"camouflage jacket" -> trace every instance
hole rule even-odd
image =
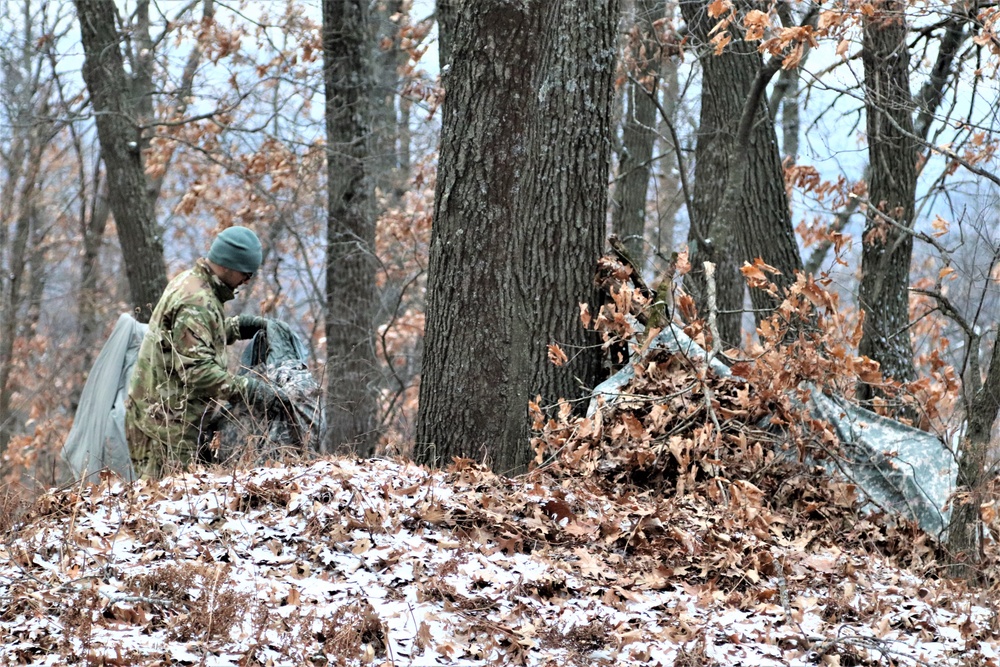
[[[227,366],[227,345],[240,338],[236,318],[223,318],[223,303],[234,298],[234,291],[222,282],[202,259],[191,269],[181,273],[171,281],[154,309],[147,332],[143,340],[129,385],[126,406],[126,429],[130,436],[130,450],[139,475],[143,474],[142,468],[160,470],[167,459],[185,465],[195,458],[202,417],[207,407],[215,401],[227,401],[246,391],[247,379],[230,373]]]

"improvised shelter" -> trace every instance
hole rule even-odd
[[[824,420],[832,425],[841,442],[840,456],[830,456],[816,461],[832,473],[840,474],[856,486],[863,498],[865,507],[895,512],[916,521],[922,529],[943,540],[948,527],[950,511],[947,505],[956,483],[957,468],[952,451],[936,436],[851,404],[841,398],[827,396],[815,386],[803,385],[809,397],[806,405],[813,417]],[[683,355],[696,362],[707,363],[719,377],[743,379],[732,374],[730,368],[710,355],[677,326],[671,322],[646,347],[641,356],[634,356],[630,363],[594,388],[587,414],[591,415],[602,405],[612,405],[622,397],[621,391],[635,375],[634,364],[656,348]]]

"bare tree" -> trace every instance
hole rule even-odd
[[[738,345],[744,288],[739,264],[760,259],[779,271],[774,280],[779,289],[791,285],[802,265],[791,221],[776,134],[763,95],[767,83],[780,68],[780,61],[773,57],[765,64],[754,43],[737,37],[719,55],[708,47],[709,35],[716,23],[708,13],[708,3],[701,0],[683,0],[680,4],[686,22],[698,40],[702,70],[701,118],[697,137],[694,195],[689,238],[694,269],[685,280],[685,287],[692,293],[701,312],[707,313],[705,283],[700,268],[706,260],[717,265],[716,277],[720,335],[726,345]],[[767,316],[781,299],[756,288],[750,292],[757,320]],[[753,3],[736,3],[741,13],[750,9]]]
[[[371,455],[377,443],[376,423],[378,380],[374,347],[374,328],[376,301],[375,221],[372,176],[370,172],[371,113],[373,82],[371,58],[375,55],[367,2],[363,0],[323,0],[324,79],[326,94],[327,164],[328,207],[326,277],[327,396],[326,400],[329,429],[326,441],[330,450],[356,449],[362,455]]]
[[[109,202],[120,240],[133,305],[139,318],[147,319],[167,283],[161,233],[156,221],[145,171],[142,151],[143,137],[139,117],[140,98],[148,92],[142,89],[138,99],[125,71],[121,45],[122,40],[116,26],[116,9],[113,0],[75,0],[85,55],[83,74],[91,99],[101,146],[101,154],[107,170]]]
[[[656,120],[657,116],[656,99],[660,82],[661,50],[654,22],[664,17],[666,0],[635,0],[633,25],[629,35],[627,65],[631,77],[626,85],[626,104],[621,154],[613,199],[612,228],[623,241],[631,257],[638,267],[644,266],[647,194],[653,159],[653,148],[657,137]]]
[[[909,90],[909,58],[905,4],[896,0],[882,0],[874,4],[875,14],[863,20],[865,92],[870,177],[867,222],[863,238],[862,265],[859,300],[865,316],[859,352],[879,362],[884,376],[901,381],[914,380],[913,352],[909,332],[909,279],[913,237],[907,231],[914,222],[917,148],[913,130],[914,103]],[[858,394],[859,400],[871,400],[876,392],[872,385],[860,384]]]
[[[44,152],[54,137],[56,127],[49,109],[50,84],[42,81],[42,61],[37,46],[37,18],[28,2],[19,16],[8,17],[12,25],[20,26],[20,34],[10,34],[12,47],[0,54],[0,102],[6,123],[0,122],[0,127],[8,127],[0,137],[0,236],[0,455],[5,451],[14,429],[12,374],[15,342],[20,334],[32,331],[29,315],[33,299],[37,299],[38,280],[32,280],[32,273],[39,269],[40,247],[45,235],[41,227],[41,184]]]

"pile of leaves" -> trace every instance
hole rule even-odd
[[[298,466],[263,468],[224,476],[205,471],[156,482],[119,483],[55,492],[42,498],[27,518],[11,528],[0,552],[0,664],[67,665],[435,665],[749,665],[1000,664],[1000,627],[992,597],[901,569],[874,550],[854,549],[851,540],[828,540],[821,520],[795,521],[768,510],[766,499],[746,482],[721,483],[716,501],[693,494],[664,498],[650,491],[611,495],[595,479],[554,479],[539,472],[517,479],[502,478],[464,459],[437,473],[405,462],[335,458]]]
[[[856,346],[861,327],[848,325],[840,313],[838,300],[810,278],[801,275],[776,313],[759,327],[760,344],[745,354],[727,350],[730,374],[715,373],[708,359],[654,347],[651,342],[662,329],[655,326],[657,301],[674,304],[674,313],[686,318],[685,333],[707,350],[712,348],[710,329],[694,310],[693,301],[681,290],[647,289],[627,262],[610,255],[601,260],[598,282],[610,296],[593,319],[584,308],[584,321],[602,334],[613,364],[623,349],[634,374],[614,397],[599,392],[584,416],[562,403],[557,415],[549,416],[533,402],[535,465],[551,477],[569,479],[583,477],[611,495],[642,494],[667,505],[682,503],[727,507],[742,529],[756,533],[764,550],[774,546],[772,526],[781,525],[780,537],[877,550],[907,567],[936,568],[937,544],[910,522],[896,516],[861,512],[862,496],[853,485],[832,477],[814,462],[839,455],[839,442],[831,424],[813,418],[805,407],[805,384],[848,396],[858,380],[881,383],[876,363],[847,353]],[[765,279],[770,266],[747,266],[743,270],[752,287],[777,289]],[[761,560],[756,553],[741,553],[745,563]],[[683,256],[676,261],[680,273],[689,269]]]

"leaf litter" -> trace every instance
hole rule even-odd
[[[525,665],[548,667],[642,664],[657,666],[968,665],[1000,667],[1000,619],[993,587],[974,589],[942,577],[941,547],[910,520],[862,509],[857,488],[804,461],[838,455],[831,429],[796,410],[788,391],[804,380],[831,387],[851,359],[817,354],[845,346],[801,337],[790,345],[776,324],[766,352],[733,368],[746,382],[716,377],[704,363],[653,349],[643,356],[619,400],[579,417],[564,403],[552,414],[533,404],[535,469],[519,478],[502,477],[467,459],[458,459],[445,471],[431,471],[403,460],[334,458],[236,471],[201,470],[156,482],[115,480],[45,494],[8,532],[0,550],[0,665],[201,665],[222,667],[326,665]],[[636,316],[651,300],[630,286],[628,268],[604,261],[612,298],[593,316],[583,307],[580,316],[601,333],[613,358],[631,343]],[[987,543],[985,563],[1000,563],[995,542]],[[785,301],[806,313],[816,298]],[[833,302],[816,322],[838,313]],[[697,320],[685,331],[699,337]]]
[[[853,537],[835,513],[808,520],[805,506],[784,514],[769,508],[763,493],[747,481],[714,480],[725,495],[674,494],[538,472],[516,479],[503,478],[464,459],[437,473],[403,461],[334,459],[227,474],[200,471],[157,482],[117,482],[45,495],[5,542],[0,563],[0,594],[6,600],[0,618],[0,664],[388,665],[615,665],[998,664],[997,613],[988,598],[906,569],[888,547],[891,530],[861,526]],[[866,550],[859,535],[867,530],[872,543]]]

